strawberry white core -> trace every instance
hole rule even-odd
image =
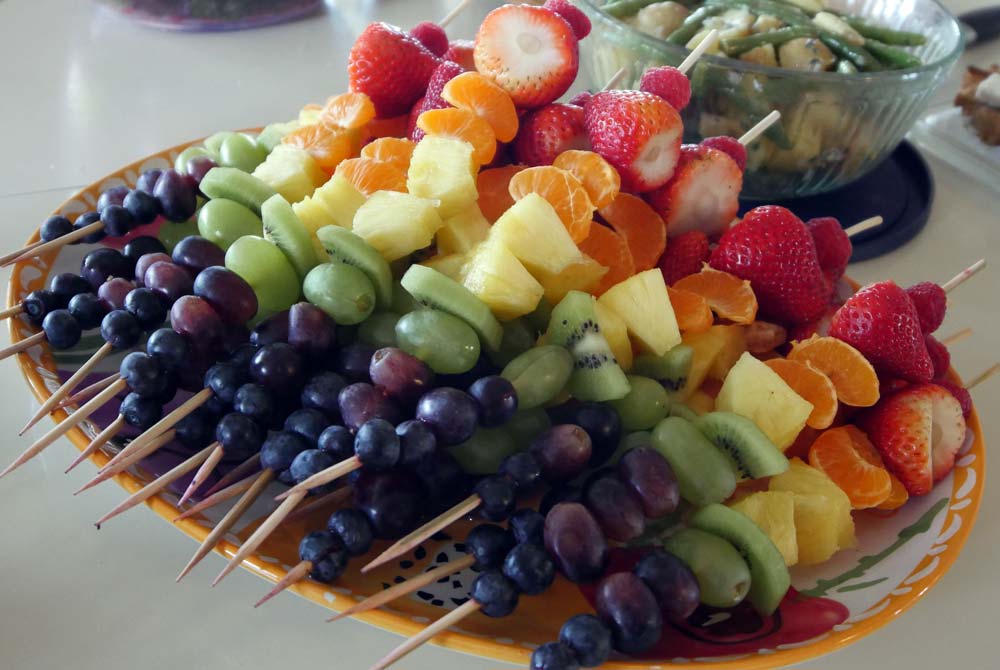
[[[697,229],[710,236],[724,232],[738,211],[738,197],[742,185],[733,180],[733,170],[730,159],[721,157],[717,159],[709,158],[695,161],[686,165],[682,169],[690,174],[674,176],[685,180],[688,187],[680,191],[671,204],[670,219],[667,223],[669,236],[674,236]]]
[[[488,49],[503,65],[505,77],[515,81],[536,77],[547,78],[553,71],[557,71],[566,66],[566,52],[562,45],[562,36],[554,34],[552,26],[537,20],[533,13],[521,12],[511,12],[502,15],[493,32],[488,36]]]
[[[641,176],[643,182],[655,186],[664,184],[672,176],[678,160],[679,154],[678,139],[683,129],[679,125],[664,130],[650,137],[632,165],[635,172]]]

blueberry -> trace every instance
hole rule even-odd
[[[326,415],[317,410],[309,409],[301,409],[290,413],[284,423],[284,429],[298,434],[308,441],[312,449],[316,448],[320,436],[325,429],[330,426],[330,422]]]
[[[71,348],[77,344],[80,340],[82,332],[79,324],[69,311],[64,309],[59,309],[48,313],[42,323],[42,328],[45,333],[46,339],[52,348],[58,350],[63,350]]]
[[[164,170],[155,168],[143,172],[138,178],[136,184],[136,190],[152,195],[157,182],[162,174]]]
[[[336,511],[330,517],[327,524],[328,530],[338,536],[348,554],[352,556],[361,556],[367,553],[370,549],[374,539],[372,527],[367,517],[358,510],[349,508]]]
[[[375,352],[373,347],[360,343],[354,343],[340,349],[335,370],[350,382],[366,382],[370,380],[369,372],[372,358]],[[342,341],[338,331],[337,340]]]
[[[150,236],[140,236],[132,239],[123,247],[123,253],[133,264],[139,260],[143,255],[159,253],[166,254],[166,248],[158,238]],[[133,194],[142,192],[133,190]],[[150,197],[145,193],[146,197]]]
[[[48,313],[60,307],[61,300],[52,291],[45,289],[30,292],[23,300],[22,305],[25,313],[33,324],[40,325]]]
[[[517,585],[521,592],[530,595],[536,595],[545,591],[552,583],[555,577],[555,565],[543,547],[535,544],[518,544],[506,557],[503,564],[503,574]]]
[[[122,361],[119,368],[119,372],[131,391],[145,398],[155,397],[163,391],[165,376],[162,364],[154,357],[142,352],[130,352]]]
[[[298,454],[289,469],[296,483],[301,483],[314,475],[335,465],[336,461],[328,454],[317,449],[308,449]]]
[[[475,487],[475,493],[479,495],[482,501],[479,509],[482,516],[491,521],[501,521],[507,519],[514,510],[516,502],[516,491],[513,484],[506,479],[496,476],[490,476],[480,480]]]
[[[264,437],[262,429],[250,418],[238,413],[229,413],[220,420],[216,427],[216,439],[224,449],[227,460],[242,462],[260,450]]]
[[[122,402],[119,410],[126,423],[140,431],[146,431],[158,422],[163,417],[162,406],[157,400],[143,398],[136,393],[129,393]]]
[[[319,561],[313,564],[313,568],[310,574],[311,578],[322,583],[328,583],[332,582],[341,576],[347,567],[348,560],[348,556],[346,552],[338,549]]]
[[[329,454],[338,462],[349,458],[354,455],[354,436],[347,428],[337,425],[333,425],[326,428],[320,435],[318,439],[318,448],[322,451]]]
[[[541,480],[541,467],[534,455],[528,451],[511,454],[501,462],[499,474],[511,481],[519,491],[531,489]]]
[[[101,334],[104,340],[118,350],[130,349],[137,344],[142,332],[137,319],[131,314],[124,310],[113,310],[104,317],[101,324]]]
[[[124,207],[120,205],[110,205],[102,210],[101,215],[101,219],[105,225],[105,230],[108,235],[112,237],[124,237],[137,226],[137,222],[130,212]]]
[[[190,450],[202,449],[210,444],[214,439],[216,416],[203,408],[198,408],[175,425],[177,440]]]
[[[468,392],[477,402],[479,406],[479,418],[480,424],[486,427],[494,427],[502,425],[509,421],[517,409],[518,405],[517,393],[510,381],[500,376],[488,376],[477,380],[469,387]]]
[[[346,384],[346,380],[340,375],[334,372],[322,372],[309,379],[303,389],[301,396],[301,403],[304,408],[322,411],[332,420],[338,420],[340,415],[337,397]]]
[[[579,670],[581,666],[571,649],[566,645],[560,642],[550,642],[538,647],[531,655],[530,670]]]
[[[272,418],[275,409],[272,397],[262,386],[252,383],[246,383],[239,387],[233,401],[233,410],[252,418],[263,426],[267,426]]]
[[[560,641],[572,650],[582,666],[587,667],[596,667],[605,663],[611,653],[612,643],[612,632],[598,617],[588,614],[580,614],[568,619],[560,630]]]
[[[583,428],[591,439],[592,447],[592,455],[590,461],[592,467],[601,465],[609,459],[617,449],[621,437],[622,427],[620,417],[615,409],[603,403],[586,402],[579,405],[576,409],[574,418],[571,422]]]
[[[148,193],[141,190],[132,190],[125,198],[123,202],[123,206],[131,215],[138,225],[144,225],[153,222],[160,213],[160,205],[158,200]]]
[[[81,276],[71,273],[61,273],[54,276],[50,282],[49,289],[56,297],[61,307],[65,307],[70,299],[77,294],[93,292],[93,288],[89,282]]]
[[[478,405],[471,396],[455,388],[438,388],[423,395],[417,404],[416,418],[429,425],[439,442],[445,445],[454,445],[469,440],[478,425]]]
[[[116,186],[108,189],[101,193],[96,204],[97,210],[102,216],[107,209],[112,206],[121,206],[121,205],[129,191],[129,188],[125,186]]]
[[[145,288],[135,288],[128,293],[125,300],[125,309],[135,317],[143,330],[149,330],[164,323],[167,316],[167,310],[163,300],[155,291]]]
[[[261,448],[261,469],[270,469],[276,473],[288,470],[297,456],[309,448],[308,443],[300,436],[294,433],[283,431],[271,433],[264,442]]]
[[[242,368],[249,368],[249,364],[258,348],[246,342],[245,335],[241,344],[231,351],[229,361],[232,364]]]
[[[169,328],[162,328],[152,333],[146,343],[146,352],[158,359],[166,370],[174,370],[186,364],[190,353],[190,349],[187,341],[184,336]]]
[[[538,512],[532,509],[525,508],[517,511],[512,515],[509,521],[509,527],[514,534],[518,543],[523,544],[527,543],[540,545],[544,545],[544,517]]]
[[[422,422],[415,420],[408,420],[398,425],[395,430],[400,440],[401,453],[400,458],[400,465],[404,467],[412,467],[426,460],[436,451],[437,442],[432,431]]]
[[[505,617],[512,613],[517,607],[519,596],[516,585],[496,570],[489,570],[480,574],[473,583],[470,592],[471,598],[481,605],[480,611],[487,616],[497,618]]]
[[[88,253],[84,258],[81,264],[80,275],[89,282],[90,286],[95,290],[111,278],[117,277],[130,278],[134,270],[134,264],[126,257],[116,250],[106,247],[100,247]]]
[[[102,217],[96,212],[88,212],[78,217],[74,222],[73,226],[74,230],[79,230],[100,221]],[[72,244],[78,244],[82,243],[91,244],[95,244],[106,238],[106,233],[103,226],[95,231],[73,242]]]
[[[298,548],[300,560],[316,563],[341,547],[341,543],[336,535],[327,531],[313,531],[304,536],[300,542]]]
[[[96,294],[90,293],[83,293],[72,297],[69,302],[68,307],[69,311],[76,319],[82,330],[90,330],[99,326],[104,316],[108,313],[108,309]]]
[[[469,487],[469,478],[453,456],[443,450],[439,450],[412,468],[414,473],[423,485],[431,499],[427,502],[429,508],[445,508],[450,507],[467,494]]]
[[[358,430],[355,437],[354,446],[355,453],[364,466],[377,470],[382,470],[394,467],[398,464],[401,451],[400,440],[393,425],[383,419],[371,419],[363,424]]]
[[[210,388],[219,399],[228,404],[232,404],[240,387],[248,381],[248,376],[246,370],[228,362],[214,364],[206,373],[204,382],[205,388]]]
[[[40,227],[40,237],[42,241],[47,242],[59,238],[73,231],[73,224],[66,217],[60,216],[51,216]]]
[[[500,568],[509,552],[515,547],[516,541],[512,533],[508,530],[494,524],[480,524],[471,530],[465,541],[466,550],[475,560],[475,567],[479,570]]]

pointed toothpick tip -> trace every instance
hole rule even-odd
[[[480,609],[481,605],[474,600],[470,600],[429,625],[423,630],[404,642],[377,663],[371,667],[371,670],[384,670],[416,649],[437,635],[471,615]]]
[[[883,224],[884,220],[882,216],[875,216],[870,218],[849,227],[844,231],[848,238],[854,237],[868,230],[879,227]]]

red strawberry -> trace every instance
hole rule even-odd
[[[555,158],[564,151],[572,149],[591,149],[584,126],[584,109],[574,105],[555,103],[528,114],[521,121],[520,128],[514,143],[514,154],[518,163],[530,166],[551,165]]]
[[[935,383],[949,391],[954,396],[961,406],[963,417],[967,418],[971,415],[973,407],[973,403],[970,392],[964,387],[958,385],[946,380],[936,380]]]
[[[580,106],[581,108],[586,106],[586,104],[593,98],[593,93],[589,91],[582,91],[571,98],[568,102],[568,104]]]
[[[722,151],[728,155],[736,162],[741,171],[745,171],[747,162],[747,152],[745,147],[735,138],[727,136],[717,136],[703,139],[701,145],[713,148]]]
[[[691,92],[690,82],[687,76],[674,67],[668,66],[648,68],[642,76],[639,89],[642,91],[652,93],[664,99],[674,107],[679,112],[684,110],[690,102]]]
[[[429,80],[440,60],[415,38],[396,27],[383,23],[372,23],[363,31],[354,44],[350,52],[348,70],[351,91],[366,93],[372,100],[380,118],[389,118],[406,114],[425,92]]]
[[[474,53],[476,68],[480,73],[490,78],[508,93],[518,107],[537,108],[552,102],[564,94],[576,79],[579,65],[578,41],[570,24],[556,13],[540,7],[508,4],[495,9],[486,16],[476,36]]]
[[[665,185],[647,194],[647,199],[664,219],[669,238],[694,230],[700,230],[708,235],[716,235],[726,230],[736,216],[739,208],[738,196],[742,188],[743,174],[736,163],[724,152],[701,145],[682,145],[678,162],[672,177]]]
[[[831,322],[833,316],[839,308],[840,304],[834,304],[827,307],[826,311],[822,316],[815,320],[801,324],[797,324],[789,329],[788,341],[804,341],[815,335],[824,336],[828,335]]]
[[[556,13],[570,24],[577,39],[582,40],[588,36],[593,28],[590,19],[579,9],[567,0],[547,0],[542,7]]]
[[[893,282],[887,281],[867,286],[851,296],[834,316],[830,330],[830,335],[846,342],[858,349],[872,364],[881,375],[894,376],[914,382],[929,382],[933,377],[933,365],[926,347],[916,311],[906,292]]]
[[[612,90],[595,94],[585,108],[586,128],[592,147],[619,171],[623,190],[635,193],[644,193],[663,186],[673,175],[679,155],[683,129],[679,114],[671,105],[657,95],[637,91]]]
[[[408,126],[408,137],[415,142],[419,142],[424,136],[424,132],[416,127],[417,120],[422,112],[437,109],[445,109],[451,105],[441,97],[442,90],[450,80],[464,72],[460,65],[450,61],[443,61],[436,68],[428,81],[425,96],[416,103],[411,111]]]
[[[443,57],[450,47],[449,40],[445,31],[441,26],[433,22],[427,21],[417,24],[409,33],[423,44],[428,50],[438,57]]]
[[[853,251],[852,243],[838,220],[833,217],[824,217],[808,220],[806,224],[813,238],[821,268],[828,279],[833,283],[839,281],[843,276]]]
[[[946,346],[931,335],[924,335],[925,344],[932,363],[933,371],[933,378],[938,379],[944,376],[949,370],[951,366],[951,358],[949,350]]]
[[[947,296],[942,287],[932,282],[921,282],[908,288],[907,292],[916,309],[922,331],[926,333],[933,333],[940,327],[944,320],[947,308]]]
[[[820,267],[812,238],[802,221],[787,209],[776,206],[758,207],[747,213],[742,220],[724,233],[710,260],[711,266],[750,281],[760,306],[761,318],[787,325],[803,324],[820,318],[828,308],[830,297],[828,285]]]
[[[953,469],[956,455],[964,443],[966,428],[960,403],[948,390],[937,384],[921,384],[906,388],[881,400],[873,409],[865,414],[859,424],[881,455],[885,464],[901,481],[911,495],[924,495]]]
[[[700,231],[690,231],[669,240],[665,251],[659,261],[658,265],[667,285],[672,285],[684,277],[700,272],[704,263],[708,260],[710,253],[709,241],[706,235]]]
[[[474,56],[474,42],[470,40],[453,40],[443,57],[445,60],[457,63],[463,67],[466,71],[476,71]]]

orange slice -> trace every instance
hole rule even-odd
[[[857,349],[838,339],[831,337],[812,336],[809,340],[794,343],[787,359],[808,363],[828,376],[836,389],[840,402],[855,407],[866,407],[874,405],[880,397],[878,377],[872,365]]]
[[[482,118],[492,127],[497,141],[510,142],[516,137],[519,126],[519,118],[514,104],[508,93],[490,80],[477,72],[467,72],[450,80],[442,90],[441,97],[454,107],[467,110]]]
[[[407,191],[406,184],[407,174],[392,163],[375,160],[371,158],[354,158],[343,161],[336,169],[336,174],[348,180],[357,190],[366,195],[382,190],[403,192]]]
[[[695,334],[708,331],[712,326],[714,321],[712,312],[705,298],[689,291],[680,290],[667,286],[667,292],[680,330],[686,334]]]
[[[327,101],[320,116],[321,122],[347,129],[356,129],[364,127],[376,117],[376,110],[374,104],[368,96],[363,93],[350,92],[330,97]]]
[[[377,139],[365,146],[361,151],[361,156],[384,162],[391,163],[406,173],[409,168],[410,163],[416,144],[408,139],[387,137]]]
[[[472,112],[464,109],[447,108],[424,111],[417,119],[417,125],[426,135],[451,138],[467,142],[473,146],[473,158],[480,165],[487,165],[492,161],[496,153],[496,137],[491,125]]]
[[[587,237],[591,228],[594,207],[585,188],[572,173],[552,166],[538,166],[524,169],[513,176],[509,184],[509,193],[516,202],[530,193],[536,193],[551,204],[568,230],[573,241],[579,243]],[[594,257],[603,265],[608,265],[599,258]]]
[[[611,205],[620,192],[621,182],[619,173],[601,156],[595,152],[578,150],[568,150],[557,156],[553,162],[553,166],[569,171],[583,184],[595,207],[602,208]]]
[[[787,342],[787,329],[780,325],[758,320],[748,326],[745,332],[747,344],[747,350],[754,354],[763,354],[772,352]]]
[[[666,227],[661,217],[642,198],[626,193],[620,193],[611,204],[599,209],[600,216],[620,235],[627,241],[635,261],[637,271],[649,270],[656,266],[667,245]]]
[[[766,360],[765,364],[775,372],[800,396],[813,405],[813,410],[807,420],[807,425],[812,428],[823,429],[830,427],[836,417],[839,406],[836,390],[831,380],[823,373],[817,370],[807,363],[779,358]]]
[[[758,307],[757,300],[749,282],[728,273],[715,270],[705,265],[699,273],[687,276],[674,283],[674,288],[693,292],[705,298],[716,315],[737,324],[751,324],[755,319]]]
[[[809,464],[823,472],[846,493],[855,509],[865,509],[882,505],[892,494],[892,480],[890,474],[883,465],[880,456],[865,434],[854,426],[849,425],[825,431],[818,437],[809,449]]]
[[[881,504],[877,505],[877,509],[890,511],[895,510],[903,506],[909,500],[909,494],[902,482],[894,475],[890,471],[889,475],[892,483],[892,487],[890,495]]]
[[[320,123],[302,127],[284,136],[281,142],[298,147],[306,151],[319,165],[327,174],[332,174],[339,164],[353,155],[352,132]]]
[[[488,169],[480,172],[477,178],[477,189],[479,193],[478,205],[484,215],[492,224],[516,202],[510,193],[510,182],[514,175],[523,170],[525,166],[513,165]]]
[[[578,244],[581,251],[609,269],[593,292],[598,297],[610,288],[635,274],[635,266],[628,246],[624,239],[609,228],[595,223],[590,228],[588,236]]]
[[[390,137],[404,137],[408,134],[409,114],[385,119],[374,119],[367,124],[366,131],[368,136],[373,138]]]

